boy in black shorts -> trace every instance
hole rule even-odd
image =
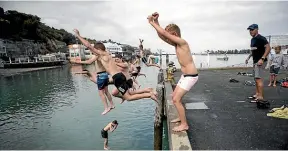
[[[113,121],[108,124],[101,130],[101,135],[103,139],[104,137],[104,150],[108,150],[109,149],[108,144],[108,131],[112,132],[117,128],[118,124],[117,120],[115,120]]]
[[[119,71],[121,71],[125,76],[127,80],[126,83],[129,89],[128,90],[129,94],[133,95],[134,94],[148,93],[153,92],[153,90],[152,88],[148,88],[139,90],[140,89],[136,90],[135,89],[133,85],[134,82],[133,81],[131,78],[129,71],[130,70],[129,65],[127,59],[125,59],[120,55],[116,55],[115,58],[115,62]],[[112,91],[112,95],[116,97],[122,98],[121,104],[125,101],[122,97],[119,92],[119,90],[115,89],[113,90]],[[136,91],[132,91],[133,88]]]
[[[127,84],[127,80],[125,76],[122,72],[117,69],[117,66],[114,60],[111,55],[107,50],[106,52],[106,48],[104,44],[100,42],[97,42],[94,46],[94,47],[86,40],[82,37],[80,35],[79,31],[76,29],[74,29],[75,34],[78,39],[88,48],[94,53],[99,56],[99,60],[102,64],[106,71],[106,72],[112,76],[113,82],[115,86],[122,95],[123,99],[128,101],[132,101],[141,99],[146,98],[150,98],[156,102],[158,104],[156,95],[152,92],[137,94],[130,94],[128,90],[129,90],[129,86]]]

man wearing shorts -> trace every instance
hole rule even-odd
[[[255,99],[250,102],[264,101],[263,92],[263,79],[262,81],[263,72],[265,68],[267,62],[267,58],[266,58],[270,52],[271,49],[269,44],[266,38],[259,34],[258,33],[258,25],[256,24],[252,24],[246,29],[250,31],[250,35],[252,36],[251,43],[251,52],[245,62],[247,64],[252,55],[253,57],[253,68],[254,76],[256,84],[256,93],[252,96],[248,97],[251,99]]]

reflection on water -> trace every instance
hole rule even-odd
[[[109,133],[109,144],[112,149],[153,149],[153,126],[155,103],[149,99],[146,99],[133,102],[126,102],[121,105],[119,104],[120,100],[113,98],[116,108],[106,115],[102,117],[101,113],[104,108],[98,96],[97,86],[85,77],[80,75],[72,75],[69,67],[60,68],[34,72],[1,79],[0,86],[0,149],[94,149],[103,150],[103,141],[100,134],[101,129],[112,120],[117,119],[119,122],[119,126],[113,133]],[[156,87],[156,74],[158,70],[154,68],[143,68],[143,72],[150,73],[148,78],[140,77],[139,80],[143,87]],[[108,87],[111,90],[113,86]]]

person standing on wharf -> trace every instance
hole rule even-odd
[[[262,81],[263,72],[267,62],[267,57],[271,50],[271,48],[266,38],[259,34],[258,31],[258,25],[256,24],[252,24],[246,29],[250,31],[250,35],[252,36],[251,43],[251,52],[247,59],[246,59],[245,63],[248,64],[248,62],[251,56],[253,56],[253,68],[254,76],[256,84],[256,94],[248,98],[253,99],[251,102],[264,101],[263,92],[263,79]]]

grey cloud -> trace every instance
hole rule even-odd
[[[74,28],[79,28],[81,33],[85,36],[99,40],[110,38],[117,41],[134,45],[138,45],[138,38],[141,37],[145,39],[145,46],[156,49],[161,48],[174,51],[172,47],[170,47],[159,39],[154,29],[147,22],[146,18],[148,14],[156,11],[160,11],[160,23],[163,28],[169,23],[175,23],[179,25],[185,39],[191,43],[194,52],[207,49],[231,49],[236,48],[240,49],[249,47],[250,35],[246,29],[250,24],[255,23],[259,24],[260,32],[265,35],[274,34],[281,34],[288,33],[288,16],[287,14],[288,2],[242,1],[196,1],[183,1],[179,2],[175,1],[155,1],[149,0],[147,1],[112,1],[64,2],[0,2],[5,10],[10,9],[15,9],[21,12],[37,15],[42,18],[47,25],[57,28],[63,28],[70,32]]]

